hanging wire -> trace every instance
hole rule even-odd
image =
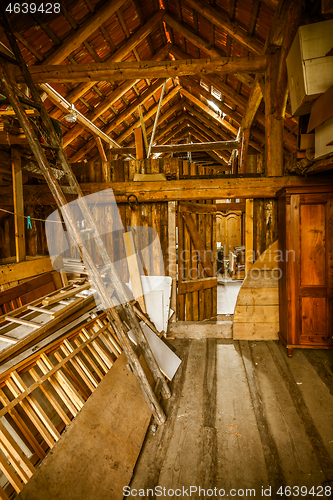
[[[15,216],[22,217],[28,219],[37,221],[41,221],[46,222],[46,220],[44,219],[36,218],[29,216],[27,216],[10,211],[0,208],[0,211],[15,215]],[[58,223],[63,224],[63,222],[61,221],[51,221],[53,220],[47,222]]]

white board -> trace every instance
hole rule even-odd
[[[181,363],[181,359],[147,326],[142,320],[140,324],[145,335],[148,343],[157,362],[163,374],[170,380],[172,380],[177,370]],[[138,343],[134,334],[131,329],[128,333],[131,340],[136,344]]]

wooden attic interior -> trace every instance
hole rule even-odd
[[[126,492],[149,498],[148,488],[166,487],[165,498],[174,498],[175,490],[193,487],[193,498],[201,497],[194,488],[216,489],[241,499],[251,487],[257,497],[287,498],[291,487],[307,495],[332,496],[333,480],[332,374],[333,254],[332,40],[323,27],[333,20],[333,6],[330,0],[110,0],[67,0],[49,3],[52,13],[24,11],[6,13],[19,50],[16,54],[6,22],[0,26],[0,405],[0,499],[122,499]],[[81,239],[77,249],[69,248],[55,264],[45,220],[63,214],[53,234],[56,242],[65,242],[64,220],[70,235],[89,232],[96,220],[107,252],[117,271],[116,287],[101,257],[90,265]],[[289,78],[295,61],[286,66],[295,39],[306,48],[301,28],[320,26],[308,44],[311,55],[302,61],[308,91],[297,104],[300,83]],[[72,229],[62,207],[79,197],[92,200],[87,215],[76,220]],[[99,193],[112,189],[117,211],[100,199]],[[233,311],[221,308],[238,282]],[[29,71],[29,85],[18,63],[21,56]],[[128,301],[121,302],[122,287],[127,298],[129,279],[133,289]],[[51,118],[55,132],[50,132],[47,116]],[[134,329],[137,346],[130,340]],[[319,65],[313,74],[311,61]],[[16,105],[24,111],[20,120]]]

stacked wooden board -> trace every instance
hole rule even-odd
[[[278,239],[255,261],[245,278],[239,293],[234,314],[233,333],[234,340],[277,340],[279,328],[279,297],[278,295],[279,261]]]

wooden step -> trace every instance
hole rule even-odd
[[[232,338],[232,331],[233,321],[207,321],[203,322],[189,321],[179,321],[175,322],[169,323],[167,338],[183,338],[194,339],[217,338]]]

